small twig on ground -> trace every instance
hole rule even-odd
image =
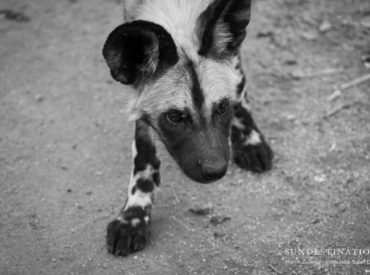
[[[358,85],[369,80],[370,80],[370,74],[366,74],[362,76],[354,79],[348,82],[341,85],[340,84],[339,90],[344,90],[350,88],[350,87]]]
[[[194,230],[190,228],[184,223],[178,219],[174,216],[173,215],[169,217],[173,219],[182,225],[189,231],[193,232]]]
[[[357,85],[362,84],[362,83],[367,81],[370,80],[370,74],[365,74],[367,75],[364,75],[355,79],[340,85],[337,89],[334,90],[332,94],[327,97],[327,101],[333,101],[340,96],[341,96],[341,91]]]
[[[270,265],[267,266],[274,271],[274,272],[278,274],[282,274],[277,268],[270,264]]]
[[[333,101],[341,96],[341,91],[339,90],[335,90],[332,94],[327,97],[327,101],[331,102],[332,101]]]
[[[342,72],[344,70],[342,69],[335,69],[331,68],[333,69],[328,69],[316,72],[314,72],[306,76],[307,77],[314,77],[330,75]]]
[[[295,78],[310,78],[324,76],[330,75],[342,72],[343,70],[344,69],[328,68],[330,69],[326,69],[319,71],[313,72],[315,71],[310,72],[296,71],[291,73],[291,75]]]
[[[338,89],[335,90],[327,99],[328,101],[332,101],[341,95],[341,91],[349,88],[355,86],[359,85],[367,81],[370,81],[370,74],[366,74],[362,76],[354,79],[348,82],[341,84]],[[356,102],[352,103],[347,103],[336,107],[323,116],[323,120],[333,116],[339,112],[344,109],[347,109],[354,105],[358,103],[359,102]]]
[[[171,185],[173,193],[177,201],[177,204],[181,204],[179,203],[181,202],[176,193],[174,189],[174,185],[172,181]]]
[[[350,103],[346,103],[336,107],[330,111],[326,113],[323,117],[323,119],[327,119],[335,115],[342,110],[347,109],[358,103],[357,100],[356,102]]]

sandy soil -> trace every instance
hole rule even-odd
[[[101,48],[108,33],[121,22],[121,7],[118,0],[1,0],[0,8],[0,274],[365,274],[365,269],[370,270],[370,255],[332,257],[325,255],[309,258],[292,254],[296,248],[343,248],[370,249],[370,82],[348,88],[335,98],[328,99],[335,87],[370,72],[360,58],[370,52],[370,0],[343,1],[259,0],[253,4],[253,16],[244,50],[250,95],[256,118],[275,150],[276,158],[273,171],[263,175],[248,174],[231,164],[227,177],[207,187],[193,182],[183,176],[161,145],[162,171],[162,188],[156,200],[153,215],[152,239],[144,251],[122,259],[107,254],[105,243],[106,225],[116,214],[125,199],[131,165],[130,149],[133,125],[125,120],[126,88],[112,81],[101,55]],[[208,215],[198,216],[188,211],[196,206],[212,208]],[[348,264],[326,264],[325,260],[357,260]],[[219,225],[211,224],[215,215],[230,218]]]

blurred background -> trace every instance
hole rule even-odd
[[[122,3],[114,0],[0,0],[0,274],[365,274],[365,269],[370,270],[370,39],[370,0],[316,0],[259,0],[252,3],[252,19],[242,51],[254,116],[275,151],[274,169],[267,174],[257,175],[242,171],[231,163],[227,177],[211,185],[200,185],[187,179],[159,143],[162,166],[162,186],[153,210],[152,238],[144,251],[120,259],[107,254],[105,244],[106,225],[117,213],[125,200],[131,167],[131,144],[134,126],[127,119],[125,103],[129,94],[128,89],[112,80],[101,54],[102,45],[112,29],[122,23]],[[330,249],[338,248],[367,249],[367,255],[329,257],[325,255],[309,258],[288,253],[286,249]],[[362,260],[356,264],[328,264],[327,260]]]

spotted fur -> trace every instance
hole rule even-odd
[[[150,233],[151,211],[155,192],[160,183],[159,168],[160,164],[150,130],[154,130],[185,174],[194,180],[203,183],[213,182],[225,175],[229,160],[229,144],[231,143],[234,162],[241,167],[256,172],[262,172],[271,169],[272,151],[252,118],[245,86],[246,80],[241,63],[239,48],[246,35],[246,28],[250,20],[250,0],[126,0],[124,7],[125,22],[112,31],[108,37],[103,49],[103,55],[114,79],[133,88],[134,94],[130,101],[130,118],[136,120],[135,139],[132,150],[134,167],[131,176],[128,193],[128,198],[117,218],[108,225],[107,238],[108,251],[113,254],[124,256],[144,248]]]

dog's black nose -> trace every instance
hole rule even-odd
[[[201,174],[205,182],[211,182],[219,179],[223,177],[225,174],[227,170],[227,163],[225,160],[221,159],[214,160],[210,160],[206,159],[208,160],[203,161],[200,163],[201,167]]]

